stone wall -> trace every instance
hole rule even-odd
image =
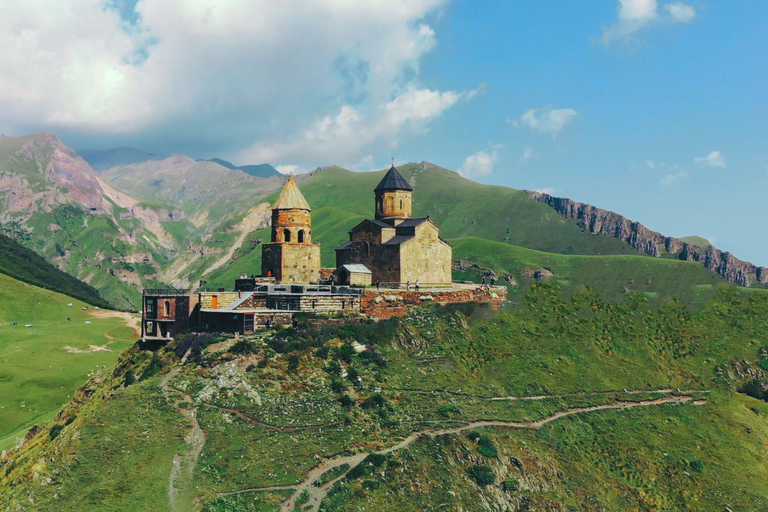
[[[200,307],[203,309],[213,309],[213,296],[217,297],[217,309],[226,309],[243,295],[241,292],[200,292]]]
[[[500,309],[507,298],[507,287],[491,287],[487,290],[480,286],[454,289],[421,291],[409,290],[384,290],[380,291],[372,290],[365,291],[362,297],[362,305],[361,312],[376,318],[389,318],[395,316],[405,316],[408,311],[408,307],[435,302],[440,304],[477,302],[482,303],[490,303],[494,309]]]
[[[414,238],[400,245],[400,282],[409,282],[414,283],[418,281],[422,284],[450,284],[452,280],[452,249],[450,245],[439,238],[437,229],[430,223],[425,223],[417,229]]]
[[[267,276],[270,272],[277,282],[288,283],[317,283],[320,279],[321,251],[319,245],[311,244],[285,243],[270,243],[262,246],[262,275]]]

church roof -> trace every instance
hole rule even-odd
[[[407,181],[399,172],[393,164],[392,166],[381,181],[373,191],[386,190],[401,190],[412,191],[413,189]]]
[[[290,176],[288,181],[277,200],[273,206],[273,209],[299,209],[310,210],[310,207],[306,200],[298,188],[292,176]]]

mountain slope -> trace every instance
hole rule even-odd
[[[639,251],[654,257],[666,256],[689,261],[696,261],[709,270],[717,273],[726,279],[742,286],[749,286],[753,283],[768,284],[768,268],[758,266],[741,260],[729,253],[719,250],[705,240],[698,238],[692,243],[656,232],[650,230],[640,223],[631,221],[619,214],[601,209],[588,204],[577,202],[567,198],[560,198],[537,192],[532,192],[531,197],[548,205],[565,218],[577,220],[580,227],[591,233],[610,236],[625,241]]]
[[[0,272],[14,279],[36,286],[52,290],[86,302],[95,306],[106,307],[111,306],[100,295],[98,290],[55,267],[35,252],[22,246],[14,240],[0,233]]]
[[[119,147],[106,150],[82,150],[78,151],[79,155],[97,172],[103,171],[116,166],[125,165],[144,162],[152,160],[162,160],[164,156],[148,153],[134,148],[126,147]]]
[[[755,290],[747,298],[734,287],[726,287],[694,314],[678,301],[650,311],[638,293],[611,304],[589,289],[566,299],[554,283],[534,285],[520,308],[497,315],[483,308],[421,308],[405,319],[380,322],[300,322],[296,329],[260,334],[235,343],[188,336],[155,355],[135,348],[125,353],[120,365],[91,379],[53,421],[29,435],[23,447],[0,464],[0,507],[15,510],[145,510],[148,502],[159,510],[192,510],[197,502],[203,511],[290,510],[570,510],[592,503],[609,512],[652,510],[681,511],[764,510],[768,505],[768,465],[762,455],[768,434],[768,404],[736,392],[749,378],[765,379],[766,351],[750,341],[768,336],[768,292]],[[353,339],[372,349],[359,355],[351,348]],[[360,373],[363,387],[351,384]]]
[[[230,162],[218,158],[214,158],[207,161],[218,163],[218,164],[230,169],[238,169],[251,176],[264,178],[279,177],[282,175],[274,167],[267,163],[254,165],[236,166]]]
[[[260,244],[268,238],[269,207],[284,181],[280,175],[264,180],[213,162],[199,162],[181,155],[111,168],[97,176],[87,163],[49,133],[0,140],[0,230],[37,252],[62,269],[96,287],[110,303],[126,308],[137,308],[141,287],[194,287],[201,279],[228,288],[234,275],[260,273]],[[703,249],[677,240],[673,252],[648,241],[639,226],[612,212],[584,208],[611,222],[590,223],[583,217],[563,216],[529,192],[472,182],[446,169],[425,162],[400,166],[401,173],[414,185],[414,216],[431,216],[441,227],[442,237],[458,242],[454,258],[490,268],[491,260],[473,261],[460,239],[472,239],[489,248],[494,242],[559,255],[605,256],[639,254],[638,249],[652,256],[693,260],[720,276],[737,283],[765,287],[768,273],[713,248]],[[356,173],[330,166],[297,178],[313,210],[313,238],[322,244],[323,266],[334,266],[334,248],[347,240],[347,230],[373,213],[373,189],[384,172]],[[638,280],[646,264],[640,258],[624,266],[614,282]],[[650,293],[659,293],[660,298],[670,296],[676,285],[656,279]],[[511,275],[523,284],[530,268]],[[703,273],[699,286],[711,285],[712,280]],[[594,284],[579,279],[571,282],[576,286]],[[653,234],[662,243],[669,237]],[[611,232],[609,225],[623,228]]]
[[[0,381],[0,451],[11,448],[19,437],[23,438],[27,430],[35,424],[50,420],[92,371],[114,365],[120,352],[135,341],[135,330],[127,327],[125,319],[103,310],[94,312],[91,301],[83,302],[70,296],[27,284],[0,273]],[[51,283],[56,281],[58,271],[50,271]]]

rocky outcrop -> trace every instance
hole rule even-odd
[[[638,222],[634,222],[619,214],[584,203],[577,202],[567,198],[561,198],[538,192],[531,192],[531,197],[550,206],[565,218],[575,219],[581,228],[591,233],[611,236],[626,242],[632,247],[649,256],[660,257],[662,246],[667,253],[675,255],[682,260],[700,262],[703,267],[718,274],[729,281],[745,287],[750,285],[749,275],[753,275],[759,283],[768,283],[768,268],[757,266],[751,263],[742,261],[731,254],[711,246],[705,249],[662,234],[651,230]]]

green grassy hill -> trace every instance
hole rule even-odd
[[[680,240],[686,243],[700,247],[701,249],[705,249],[711,246],[712,242],[705,238],[697,236],[689,236],[687,237],[680,238]]]
[[[0,466],[0,508],[19,510],[146,510],[149,502],[157,510],[193,510],[196,502],[204,512],[303,510],[532,510],[681,511],[765,510],[768,506],[764,449],[768,436],[768,404],[736,392],[750,379],[768,380],[768,292],[740,293],[734,286],[720,287],[715,297],[693,314],[679,301],[648,309],[646,295],[634,292],[617,302],[606,302],[592,289],[566,297],[556,282],[532,285],[520,308],[497,314],[483,307],[420,308],[405,319],[374,323],[300,323],[294,330],[274,331],[234,343],[187,337],[155,355],[132,348],[116,371],[105,371],[93,378],[74,401]],[[190,348],[210,346],[184,363],[178,359]],[[356,355],[349,342],[363,342],[372,350]],[[351,385],[356,374],[362,375],[363,388]]]
[[[50,420],[72,396],[92,372],[113,366],[117,360],[118,354],[134,341],[134,333],[121,318],[96,316],[90,302],[84,302],[56,292],[33,286],[0,274],[0,398],[0,450],[9,449],[32,425]],[[57,270],[50,270],[51,283],[55,282]],[[63,288],[69,288],[65,279]],[[0,258],[0,262],[6,262],[6,258]]]
[[[58,269],[32,250],[26,248],[7,236],[0,234],[0,272],[20,281],[71,296],[95,306],[110,307],[95,288]]]

